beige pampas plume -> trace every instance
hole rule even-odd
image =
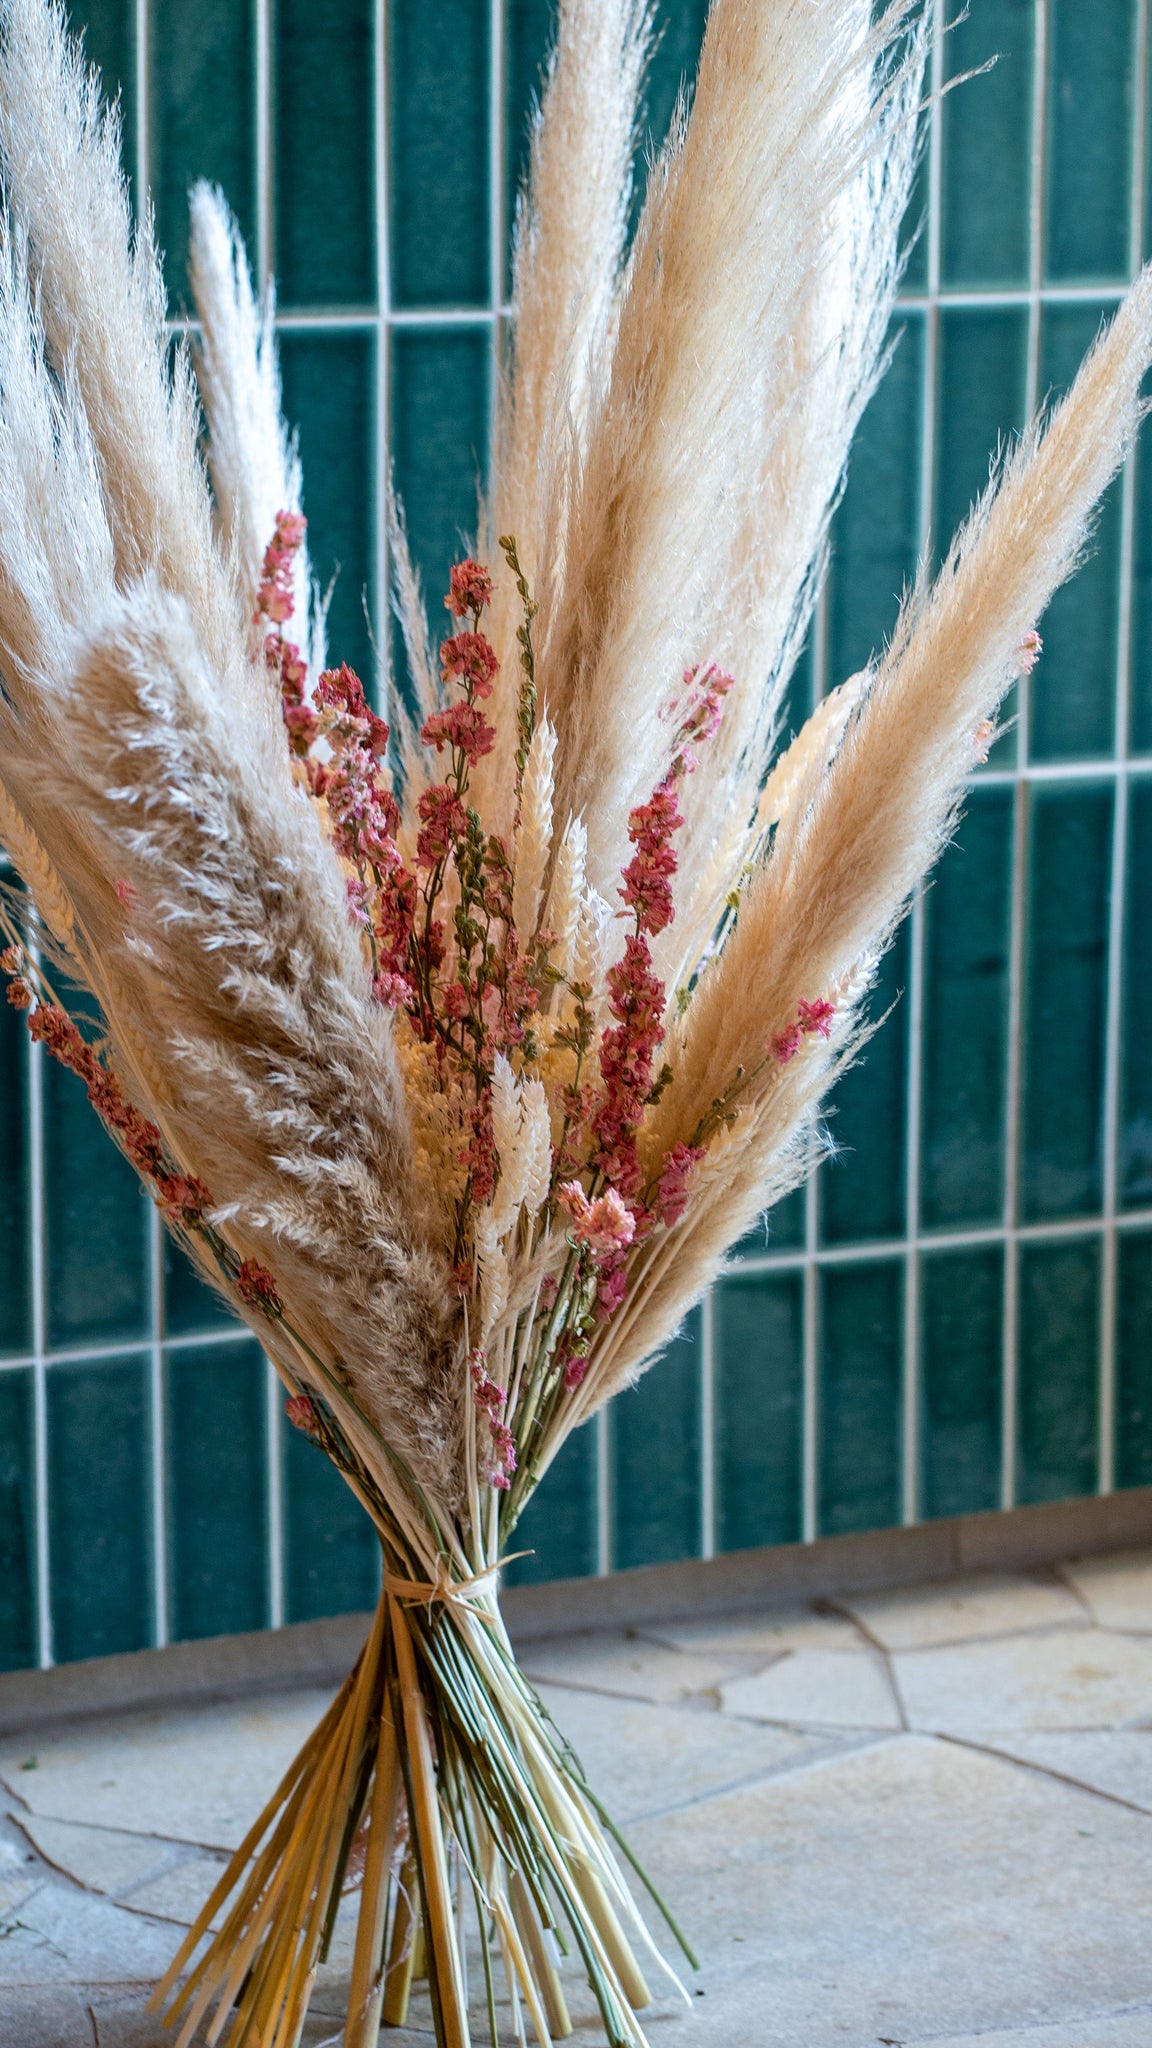
[[[513,533],[531,587],[550,586],[560,571],[570,467],[579,461],[593,386],[606,370],[614,333],[616,292],[627,231],[639,96],[650,40],[650,12],[643,0],[571,0],[559,10],[557,37],[532,134],[529,181],[518,208],[513,279],[512,361],[500,385],[491,492],[481,515],[484,550],[495,559],[499,535]],[[480,769],[476,786],[496,827],[507,829],[511,763],[515,749],[515,633],[520,623],[519,602],[510,578],[499,580],[491,623],[492,637],[505,667],[496,750]]]
[[[513,920],[522,948],[526,948],[536,932],[552,839],[553,809],[553,765],[556,747],[556,732],[546,718],[542,720],[533,732],[524,773],[520,815],[515,842],[513,900]]]
[[[622,831],[630,807],[656,786],[674,749],[675,719],[668,711],[686,670],[710,660],[736,675],[718,742],[688,794],[677,906],[692,902],[696,875],[709,865],[714,822],[736,803],[750,825],[787,660],[792,656],[853,427],[877,376],[898,269],[897,235],[912,176],[925,32],[915,30],[899,55],[910,9],[899,3],[872,30],[865,0],[829,0],[814,38],[808,0],[719,0],[710,13],[691,112],[654,170],[621,302],[615,352],[589,424],[588,446],[568,527],[565,580],[537,621],[540,689],[560,732],[556,803],[589,823],[588,877],[608,895],[626,849]]]
[[[851,716],[872,681],[872,671],[866,670],[848,679],[825,696],[776,763],[765,784],[756,810],[755,833],[757,839],[787,816],[793,805],[813,794],[841,742]]]
[[[190,278],[201,330],[196,352],[197,378],[209,429],[208,456],[223,541],[236,549],[243,599],[251,612],[255,605],[267,547],[280,511],[301,512],[301,481],[298,454],[281,418],[281,387],[275,335],[275,298],[270,286],[258,308],[239,231],[220,192],[201,180],[190,194]],[[324,666],[321,625],[309,633],[312,594],[306,545],[296,549],[291,570],[294,601],[292,632],[305,660],[317,671]]]
[[[56,364],[69,364],[99,458],[102,493],[121,581],[152,569],[187,602],[214,665],[226,666],[239,600],[213,541],[209,497],[198,454],[198,405],[185,349],[169,345],[164,291],[147,216],[133,234],[129,199],[119,165],[119,118],[100,106],[98,82],[67,37],[63,10],[42,0],[5,0],[0,12],[0,164],[8,210],[27,237],[47,341]]]
[[[740,1068],[754,1075],[723,1148],[724,1180],[677,1232],[680,1266],[664,1286],[662,1319],[653,1305],[643,1341],[670,1332],[716,1271],[725,1238],[754,1212],[758,1174],[776,1199],[780,1156],[789,1152],[789,1126],[803,1128],[851,1026],[851,1006],[863,993],[860,963],[875,954],[952,827],[974,756],[974,734],[991,715],[1023,664],[1024,638],[1080,557],[1094,506],[1130,447],[1141,415],[1140,384],[1152,355],[1152,267],[1139,277],[1046,425],[1035,424],[1002,464],[931,586],[919,585],[904,605],[892,643],[810,802],[786,810],[766,865],[747,891],[734,932],[706,973],[667,1047],[674,1078],[657,1107],[647,1139],[652,1159],[692,1135]],[[801,1002],[830,996],[841,1008],[830,1045],[810,1040],[803,1065],[781,1067],[769,1052],[773,1035],[789,1027]],[[779,1114],[794,1085],[799,1093],[793,1117]]]

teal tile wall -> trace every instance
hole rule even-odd
[[[889,955],[875,1009],[891,1012],[831,1106],[837,1157],[757,1230],[655,1372],[567,1445],[520,1524],[509,1579],[523,1583],[1152,1482],[1152,465],[1145,444],[1104,508],[1087,568],[1044,621],[1045,654],[974,788],[960,831]],[[185,184],[203,174],[226,186],[261,276],[277,274],[286,404],[300,431],[314,559],[331,592],[331,646],[368,672],[388,635],[383,456],[390,446],[417,562],[433,597],[469,527],[489,448],[496,346],[505,318],[515,191],[554,6],[537,0],[76,0],[73,16],[121,99],[130,183],[151,189],[176,314],[185,310]],[[379,1582],[371,1529],[325,1459],[287,1425],[267,1364],[172,1248],[69,1077],[46,1069],[8,1012],[0,1026],[0,1669],[365,1607]],[[1046,395],[1058,393],[1152,239],[1148,0],[974,0],[949,34],[934,83],[999,57],[994,67],[936,103],[913,208],[893,367],[865,417],[833,529],[832,571],[791,694],[791,721],[881,645],[919,558],[938,555],[987,477],[990,453]],[[660,140],[700,42],[705,0],[663,0],[636,165]]]

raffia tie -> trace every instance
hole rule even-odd
[[[436,1580],[424,1581],[402,1578],[385,1569],[383,1576],[384,1591],[403,1605],[426,1605],[429,1609],[436,1604],[467,1610],[488,1621],[494,1618],[475,1606],[469,1595],[493,1582],[502,1565],[533,1553],[523,1550],[500,1559],[480,1572],[463,1579],[453,1579],[445,1568],[443,1559],[438,1560]]]

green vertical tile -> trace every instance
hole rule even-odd
[[[532,119],[542,94],[546,61],[555,29],[556,0],[505,0],[504,25],[504,183],[506,258],[504,291],[511,294],[511,251],[519,197],[527,173]]]
[[[1074,579],[1057,592],[1042,621],[1044,647],[1031,686],[1031,752],[1037,760],[1055,761],[1110,754],[1114,744],[1120,561],[1121,500],[1118,481],[1103,500],[1089,556]],[[1041,324],[1040,386],[1055,399],[1069,387],[1083,356],[1097,335],[1105,309],[1098,305],[1046,307]]]
[[[833,523],[832,562],[827,604],[828,680],[833,685],[864,666],[881,649],[894,624],[902,590],[914,574],[920,549],[920,437],[922,428],[924,323],[921,315],[906,314],[892,364],[864,416],[853,447],[844,496]]]
[[[398,492],[405,510],[414,561],[421,575],[433,633],[438,639],[446,616],[441,603],[451,564],[467,551],[476,525],[477,482],[487,462],[489,341],[486,328],[452,330],[403,330],[392,333],[391,417],[390,444]]]
[[[59,1662],[145,1648],[152,1641],[152,1556],[150,1430],[147,1358],[141,1354],[92,1363],[52,1365],[47,1376],[49,1536],[54,1654]]]
[[[723,1551],[799,1540],[802,1534],[803,1326],[803,1281],[800,1272],[726,1279],[717,1286],[714,1301],[717,1545]]]
[[[380,1581],[380,1547],[371,1521],[328,1457],[303,1434],[282,1418],[281,1437],[284,1508],[283,1532],[285,1621],[305,1621],[329,1615],[364,1611],[376,1605]]]
[[[925,973],[922,1034],[921,1217],[926,1229],[994,1223],[1003,1216],[1013,808],[1010,789],[974,789],[954,842],[940,862],[925,896]]]
[[[150,1334],[149,1264],[150,1204],[133,1169],[118,1152],[96,1118],[79,1081],[46,1058],[43,1063],[46,1202],[47,1325],[49,1347],[125,1341]]]
[[[999,1246],[928,1255],[921,1261],[921,1324],[920,1513],[927,1518],[987,1511],[999,1506],[1001,1474],[1003,1252]]]
[[[759,1228],[758,1232],[751,1235],[760,1239],[755,1249],[762,1250],[779,1251],[803,1248],[805,1242],[806,1196],[804,1187],[799,1187],[775,1205]]]
[[[708,0],[656,0],[652,11],[655,40],[644,92],[643,146],[638,163],[638,183],[642,190],[644,160],[661,147],[667,135],[680,92],[691,93],[708,13]]]
[[[0,1022],[0,1354],[21,1354],[32,1348],[31,1270],[27,1170],[27,1141],[29,1052],[27,1030],[23,1018],[6,1004]]]
[[[150,180],[159,244],[164,253],[167,288],[174,306],[191,304],[187,276],[189,187],[200,177],[220,184],[247,240],[251,256],[255,255],[256,207],[255,121],[256,105],[254,0],[199,0],[192,8],[183,0],[150,0],[148,48],[150,105]]]
[[[1102,1193],[1103,1100],[1108,908],[1113,802],[1111,786],[1036,786],[1031,797],[1026,945],[1020,1206],[1026,1221],[1086,1215],[1099,1207]]]
[[[995,7],[977,6],[954,21],[943,50],[949,76],[963,75],[994,59],[991,70],[960,85],[941,101],[941,275],[947,288],[992,288],[1026,284],[1028,279],[1034,0],[997,0]]]
[[[839,1154],[819,1169],[820,1230],[823,1243],[864,1242],[901,1235],[905,1225],[906,1116],[909,1008],[901,999],[907,984],[909,952],[908,926],[904,924],[885,958],[869,1007],[873,1019],[885,1019],[864,1048],[856,1064],[836,1086],[830,1107],[828,1127]]]
[[[101,72],[103,97],[110,105],[119,97],[122,123],[124,167],[130,184],[134,188],[138,129],[136,99],[136,0],[83,0],[68,10],[72,29],[83,34],[85,58]]]
[[[935,556],[941,559],[953,534],[988,481],[990,459],[1000,438],[1022,428],[1025,411],[1027,352],[1027,316],[1021,308],[950,308],[940,312],[938,349],[936,475],[933,517]]]
[[[820,1278],[819,1452],[818,1459],[818,1532],[823,1536],[891,1525],[900,1519],[901,1371],[903,1295],[903,1262],[889,1261],[823,1267]]]
[[[1116,1407],[1115,1474],[1118,1487],[1152,1486],[1152,1232],[1124,1232],[1119,1237],[1116,1345]]]
[[[374,660],[364,605],[374,605],[375,533],[375,339],[371,332],[352,330],[317,333],[286,332],[280,342],[286,418],[298,429],[304,480],[304,507],[308,520],[312,569],[322,589],[335,578],[328,616],[328,653],[333,663],[348,662],[366,682],[373,676]]]
[[[272,21],[273,266],[284,307],[374,307],[377,303],[374,146],[375,45],[372,0],[273,0]]]
[[[488,160],[489,156],[489,9],[470,0],[439,0],[435,9],[393,0],[389,10],[388,66],[391,295],[396,306],[440,308],[488,304],[490,291]]]
[[[1133,63],[1137,0],[1112,0],[1108,6],[1085,5],[1083,0],[1049,0],[1047,30],[1048,75],[1046,100],[1044,265],[1046,278],[1056,283],[1127,276],[1129,193],[1134,94]]]
[[[1026,1243],[1020,1250],[1018,1366],[1017,1500],[1023,1505],[1087,1494],[1095,1490],[1097,1475],[1098,1383],[1100,1288],[1100,1243],[1096,1238],[1044,1244]]]
[[[637,1384],[616,1398],[609,1412],[613,1536],[612,1561],[616,1569],[677,1561],[699,1555],[701,1532],[701,1361],[699,1311],[694,1313],[651,1370]]]
[[[255,1340],[244,1339],[169,1352],[165,1365],[165,1417],[169,1564],[170,1634],[175,1641],[259,1628],[269,1621],[266,1547],[265,1357]]]
[[[597,1429],[586,1425],[568,1438],[542,1483],[542,1491],[533,1495],[513,1530],[507,1546],[510,1553],[529,1553],[513,1560],[502,1575],[505,1584],[514,1585],[594,1575],[598,1568],[597,1462]]]
[[[37,1663],[36,1534],[36,1492],[34,1459],[32,1374],[28,1370],[10,1370],[0,1374],[0,1670],[20,1669]]]
[[[237,1320],[224,1298],[217,1294],[201,1276],[190,1258],[166,1232],[165,1236],[163,1270],[163,1330],[165,1335],[185,1337],[229,1327],[237,1329]]]
[[[1152,947],[1149,943],[1148,906],[1152,899],[1152,782],[1139,777],[1130,784],[1128,864],[1124,926],[1123,997],[1121,1016],[1121,1082],[1118,1172],[1120,1199],[1125,1208],[1152,1206],[1152,1063],[1147,1052],[1152,1040]]]

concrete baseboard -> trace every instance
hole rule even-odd
[[[817,1540],[590,1578],[508,1589],[502,1601],[512,1639],[517,1643],[600,1628],[642,1628],[704,1614],[727,1613],[983,1571],[1004,1571],[1047,1566],[1069,1557],[1152,1546],[1152,1487],[1114,1495]],[[101,1713],[130,1711],[299,1686],[327,1687],[341,1682],[365,1638],[370,1616],[357,1614],[69,1664],[49,1670],[0,1674],[0,1735]]]

